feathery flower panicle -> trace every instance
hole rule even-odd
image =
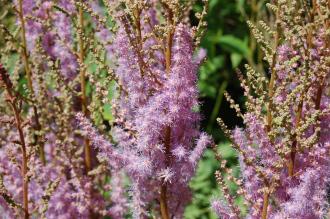
[[[233,214],[231,213],[231,209],[227,206],[223,200],[217,200],[215,199],[211,201],[211,206],[213,210],[214,208],[215,213],[220,217],[224,219],[236,219],[237,217]]]
[[[77,121],[80,128],[83,133],[82,134],[90,139],[91,139],[93,146],[99,151],[98,155],[100,160],[105,160],[110,164],[114,166],[118,166],[120,165],[120,161],[116,164],[116,160],[121,160],[120,155],[114,150],[113,146],[110,142],[97,132],[90,122],[86,119],[82,113],[78,113],[76,116]]]
[[[273,5],[267,4],[274,12],[276,17],[273,42],[267,42],[255,25],[250,22],[248,23],[265,53],[265,59],[269,64],[270,79],[266,80],[257,74],[252,68],[248,66],[248,79],[257,96],[253,96],[253,92],[247,94],[249,102],[248,111],[243,117],[245,128],[236,128],[233,132],[228,131],[222,122],[220,124],[233,143],[239,154],[242,177],[244,182],[239,188],[248,208],[247,218],[323,218],[328,214],[327,193],[330,180],[329,169],[329,98],[329,51],[329,34],[323,30],[330,28],[325,15],[329,10],[326,1],[316,1],[305,7],[299,3],[290,1],[275,1]],[[215,211],[222,217],[229,217],[223,209],[223,205],[215,206]],[[267,81],[266,89],[259,91],[260,81]],[[304,11],[304,15],[297,17],[295,11]],[[266,114],[260,113],[262,108],[266,108]],[[225,195],[229,203],[233,198]]]
[[[140,22],[133,24],[123,15],[123,11],[118,12],[119,21],[117,30],[111,49],[115,54],[116,60],[115,73],[119,81],[121,91],[117,99],[113,101],[113,110],[115,118],[115,123],[112,132],[114,144],[113,150],[122,154],[122,167],[128,175],[133,184],[132,201],[132,210],[135,218],[145,217],[150,210],[148,205],[160,203],[159,210],[161,216],[181,218],[185,206],[190,199],[190,193],[188,183],[194,173],[195,167],[204,150],[211,142],[210,138],[198,130],[199,116],[194,110],[198,105],[198,94],[196,85],[197,79],[197,69],[203,54],[195,58],[193,54],[193,39],[191,29],[186,24],[174,23],[171,27],[161,21],[154,12],[159,3],[155,2],[148,4],[143,3],[136,5],[127,2],[123,6],[133,14],[135,22]],[[162,8],[167,11],[164,18],[171,22],[176,20],[167,13],[179,16],[172,6]],[[168,29],[161,38],[155,31],[156,24]],[[166,44],[166,53],[161,50],[160,41]],[[91,137],[92,143],[98,145]]]
[[[190,156],[189,157],[189,161],[190,161],[192,165],[196,166],[198,161],[200,160],[204,150],[206,149],[206,147],[212,143],[212,139],[207,134],[203,133],[201,133],[196,143],[196,146],[193,151],[192,149]]]
[[[89,115],[88,109],[89,99],[86,90],[86,84],[88,80],[86,69],[87,55],[94,44],[87,44],[93,40],[92,33],[87,37],[85,25],[89,25],[92,21],[88,16],[92,14],[84,4],[69,0],[51,1],[30,0],[26,1],[16,0],[14,4],[19,34],[6,33],[17,47],[7,50],[7,54],[14,52],[21,55],[18,69],[24,69],[23,75],[15,80],[26,79],[27,88],[23,93],[18,89],[16,81],[11,82],[7,72],[1,68],[1,87],[3,79],[7,87],[5,92],[1,93],[1,99],[10,98],[10,106],[4,106],[5,111],[1,112],[1,119],[4,113],[9,115],[10,123],[4,122],[12,127],[5,129],[7,134],[1,138],[1,169],[0,173],[4,186],[1,193],[1,209],[5,209],[5,213],[13,214],[20,218],[38,217],[43,218],[81,218],[100,217],[109,214],[107,207],[110,201],[101,195],[99,188],[103,186],[103,179],[108,173],[106,172],[91,176],[92,168],[98,169],[102,165],[97,162],[93,151],[89,151],[89,143],[77,130],[75,115],[82,110],[85,116]],[[94,56],[100,51],[106,51],[103,47],[93,51]],[[100,156],[107,157],[110,150],[106,149]],[[97,142],[107,141],[99,138]],[[4,71],[6,78],[2,77]],[[86,150],[80,145],[85,145]],[[89,18],[84,19],[84,15]]]
[[[126,193],[124,185],[124,179],[125,175],[123,171],[120,171],[119,169],[115,169],[112,171],[111,178],[111,200],[113,201],[113,205],[112,206],[109,210],[109,214],[112,218],[117,219],[124,218],[125,214],[128,210],[128,204],[126,196]]]
[[[49,1],[30,0],[28,1],[23,1],[23,14],[26,18],[26,36],[28,40],[27,45],[31,52],[35,46],[37,40],[41,38],[41,43],[43,48],[52,59],[60,61],[61,71],[64,77],[72,80],[77,74],[78,63],[76,57],[70,49],[72,47],[73,41],[72,24],[68,16],[59,11],[54,11],[55,2]],[[63,0],[58,2],[58,6],[71,13],[74,13],[74,8],[69,0]]]

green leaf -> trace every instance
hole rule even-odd
[[[201,96],[206,96],[210,97],[215,98],[216,94],[216,90],[215,86],[211,86],[208,82],[204,81],[199,81],[198,84],[199,89],[201,93]]]
[[[11,73],[13,72],[16,66],[15,65],[17,61],[19,58],[19,54],[15,53],[13,54],[11,54],[8,59],[8,62],[6,66],[7,70]]]
[[[185,218],[197,218],[203,214],[203,211],[196,206],[195,205],[191,205],[187,207],[185,213]]]
[[[195,179],[193,180],[196,181],[202,181],[206,180],[213,174],[212,172],[213,168],[212,170],[212,165],[211,161],[207,160],[205,162],[201,162],[199,166],[197,171],[197,175]]]
[[[225,61],[225,57],[223,56],[217,56],[213,58],[211,62],[212,66],[214,69],[215,70],[224,66]]]
[[[219,145],[219,151],[221,155],[224,159],[228,159],[231,158],[236,157],[236,151],[234,150],[229,142],[225,142],[227,143],[223,143]]]
[[[205,180],[205,181],[195,183],[190,187],[196,191],[197,190],[202,190],[203,188],[207,188],[211,185],[208,184],[210,184],[209,182]],[[198,195],[197,193],[196,195]]]
[[[109,120],[107,121],[111,121],[113,120],[112,109],[110,104],[106,104],[105,106],[104,104],[103,111],[103,115],[104,119]]]
[[[201,68],[201,79],[205,79],[220,68],[222,68],[224,66],[225,62],[225,57],[221,55],[219,56],[217,56],[211,59],[206,61],[206,62]]]
[[[232,35],[224,35],[218,39],[218,42],[222,48],[223,48],[230,51],[228,52],[234,52],[242,55],[245,57],[247,57],[249,52],[248,43]]]
[[[219,1],[220,0],[210,0],[209,5],[209,11],[213,11],[211,10],[216,6]]]
[[[237,68],[238,66],[241,62],[243,58],[244,57],[240,54],[236,53],[232,53],[231,55],[230,53],[230,57],[232,65],[233,68]]]

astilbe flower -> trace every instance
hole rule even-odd
[[[187,183],[193,174],[194,168],[202,153],[206,146],[210,143],[210,139],[203,135],[193,151],[193,139],[197,138],[199,134],[196,125],[198,122],[198,114],[192,111],[197,104],[196,79],[196,73],[197,67],[192,58],[191,39],[185,26],[178,25],[174,38],[173,63],[168,77],[162,81],[162,88],[156,88],[152,87],[140,76],[131,76],[138,79],[130,79],[130,83],[137,80],[134,86],[140,86],[136,92],[144,92],[142,94],[133,93],[132,100],[129,95],[127,104],[125,100],[118,103],[118,110],[126,110],[131,112],[128,116],[132,131],[135,132],[134,140],[131,145],[127,145],[126,141],[122,142],[121,137],[114,135],[115,140],[117,140],[120,147],[124,147],[130,153],[138,154],[146,165],[137,163],[135,159],[128,161],[128,172],[131,172],[133,165],[141,166],[138,173],[131,176],[133,181],[136,185],[135,189],[141,190],[142,197],[138,198],[141,203],[134,203],[138,205],[146,206],[146,203],[159,198],[159,188],[167,184],[166,196],[170,197],[169,210],[173,216],[180,218],[185,204],[189,201],[190,195]],[[153,88],[157,90],[149,97],[144,94]],[[184,151],[181,156],[175,157],[177,150]],[[136,75],[139,74],[136,70],[128,73]],[[127,86],[130,95],[133,88]],[[125,65],[125,68],[130,69],[130,66]]]
[[[146,218],[154,205],[163,218],[182,218],[184,208],[191,198],[188,182],[194,174],[195,168],[205,149],[211,142],[210,137],[199,131],[198,95],[196,84],[197,80],[197,71],[199,63],[202,58],[194,58],[193,39],[191,28],[185,24],[176,23],[174,27],[167,27],[170,41],[166,43],[166,36],[162,39],[166,45],[167,55],[160,50],[158,44],[160,39],[156,38],[153,31],[156,25],[163,25],[153,12],[157,6],[157,2],[150,5],[143,3],[138,6],[127,4],[127,10],[132,10],[141,26],[134,25],[125,19],[125,15],[119,14],[120,20],[111,50],[115,53],[116,63],[115,73],[118,78],[120,86],[120,92],[118,98],[112,104],[114,115],[116,119],[112,131],[113,143],[108,143],[101,138],[83,118],[81,114],[77,116],[80,126],[88,136],[94,146],[100,150],[101,156],[108,160],[110,168],[118,168],[124,170],[132,182],[131,191],[132,200],[131,209],[134,218]],[[173,8],[167,8],[172,15],[176,13]],[[174,22],[170,16],[165,16],[170,22]],[[115,205],[123,201],[113,200]],[[137,15],[134,10],[139,10]],[[148,18],[151,22],[145,22]],[[147,38],[142,41],[143,37]]]
[[[11,127],[3,133],[7,135],[2,136],[0,152],[1,156],[1,196],[1,207],[4,211],[4,215],[15,215],[26,218],[31,216],[51,218],[82,218],[97,217],[108,214],[106,207],[106,201],[97,188],[97,183],[107,172],[99,173],[95,176],[89,175],[84,162],[85,152],[81,146],[85,138],[76,133],[76,124],[73,116],[82,109],[82,105],[78,93],[85,81],[78,85],[76,80],[78,73],[83,67],[78,68],[78,63],[85,60],[78,60],[74,50],[78,36],[74,34],[73,23],[67,13],[76,15],[79,7],[72,1],[30,1],[16,1],[15,5],[18,19],[17,25],[25,31],[20,40],[24,42],[19,46],[27,50],[22,53],[22,59],[27,60],[24,64],[26,77],[31,83],[31,87],[28,81],[27,100],[14,88],[9,76],[0,78],[11,84],[9,91],[15,97],[11,98],[18,107],[25,125],[22,129],[27,150],[26,160],[17,146],[22,139],[17,140],[18,130]],[[24,178],[28,179],[28,194],[27,201],[22,202],[23,196]],[[28,168],[25,173],[21,173],[22,163],[27,163]],[[4,124],[13,124],[12,112]],[[5,107],[1,114],[9,114],[10,107]],[[26,22],[23,29],[21,17]],[[20,103],[28,112],[22,111]],[[40,155],[40,151],[44,151],[44,158]],[[4,91],[1,98],[6,99]],[[1,71],[6,72],[1,65]],[[99,167],[95,161],[95,168]],[[19,9],[22,3],[22,11]]]
[[[52,218],[62,217],[65,218],[71,218],[77,216],[84,218],[90,217],[93,214],[103,214],[104,202],[94,187],[92,179],[85,174],[85,168],[82,157],[84,156],[83,151],[79,147],[75,146],[76,142],[79,144],[84,140],[72,133],[75,129],[75,124],[72,120],[72,116],[76,110],[81,110],[80,103],[75,94],[69,92],[70,99],[63,94],[68,90],[63,90],[60,94],[53,90],[46,90],[49,99],[55,99],[61,102],[63,108],[69,110],[49,119],[50,123],[45,125],[50,125],[52,128],[52,132],[44,134],[49,134],[55,138],[52,142],[49,138],[49,142],[44,146],[51,147],[47,150],[51,153],[45,155],[50,158],[54,171],[58,174],[61,179],[61,183],[55,196],[50,199],[47,213],[47,217]],[[75,41],[72,22],[69,16],[60,11],[54,9],[55,3],[50,1],[34,1],[35,9],[29,14],[24,15],[34,17],[26,23],[43,27],[38,31],[28,32],[32,29],[27,26],[27,38],[32,34],[32,39],[36,38],[40,38],[42,48],[38,48],[37,42],[33,40],[28,41],[32,44],[31,54],[35,57],[41,58],[43,54],[46,54],[48,63],[54,63],[59,61],[60,65],[55,73],[60,75],[50,76],[60,78],[64,75],[64,86],[77,90],[77,84],[66,84],[76,78],[79,71],[78,66],[78,59],[73,50]],[[56,6],[69,13],[75,14],[78,10],[78,6],[72,1],[63,0],[58,2]],[[50,106],[42,112],[59,110],[54,106]],[[62,137],[64,135],[66,139],[59,144],[57,143]],[[41,63],[42,68],[46,68],[45,63]],[[48,22],[43,22],[37,19],[44,19]],[[40,92],[39,95],[45,95]],[[67,155],[74,153],[74,155]]]
[[[53,7],[55,3],[51,1],[27,0],[29,1],[23,1],[23,7],[24,15],[26,18],[26,36],[29,40],[27,42],[27,47],[31,50],[35,47],[35,43],[40,37],[45,51],[55,60],[59,59],[61,67],[61,72],[67,79],[73,79],[75,75],[77,75],[78,64],[77,59],[70,49],[73,42],[72,24],[68,16],[59,11],[54,11]],[[68,0],[62,0],[56,4],[68,12],[73,13],[75,9],[74,5]]]
[[[4,214],[9,215],[20,215],[21,209],[17,207],[21,205],[23,181],[24,177],[29,178],[28,187],[28,203],[29,211],[36,215],[47,216],[47,218],[71,218],[79,215],[83,218],[87,218],[90,213],[86,206],[97,206],[97,208],[102,208],[102,202],[93,199],[94,203],[89,203],[90,198],[86,191],[90,191],[91,183],[89,179],[79,176],[73,171],[77,168],[70,166],[70,173],[65,173],[65,169],[68,162],[61,165],[57,158],[51,157],[54,153],[46,154],[48,163],[44,164],[40,161],[37,147],[32,147],[33,143],[29,136],[32,130],[30,126],[27,126],[21,130],[25,135],[24,139],[27,146],[26,148],[27,158],[22,157],[21,149],[17,145],[22,144],[17,134],[19,131],[9,126],[1,128],[3,132],[2,141],[3,145],[0,151],[0,164],[1,180],[6,192],[6,196],[10,197],[11,203],[15,203],[10,205],[2,200],[2,207],[5,209]],[[21,172],[22,166],[26,161],[29,168],[24,176]],[[55,144],[48,145],[53,139],[49,139],[48,143],[44,146],[52,148],[59,146]],[[14,209],[9,207],[13,204]],[[55,149],[56,154],[59,148]],[[12,121],[12,118],[7,121]]]
[[[123,183],[125,176],[122,170],[123,165],[127,159],[126,154],[123,154],[122,151],[118,151],[110,141],[102,136],[91,124],[84,116],[82,113],[78,113],[76,117],[79,127],[81,127],[82,134],[92,140],[92,144],[98,151],[98,157],[99,161],[104,162],[108,164],[111,171],[111,182],[110,186],[111,196],[111,200],[112,204],[106,215],[109,215],[113,218],[123,218],[128,210],[128,206],[125,189]]]
[[[269,80],[255,71],[247,65],[247,75],[249,84],[240,76],[243,87],[247,96],[246,112],[242,117],[246,128],[237,128],[232,132],[227,130],[223,122],[219,120],[220,124],[239,153],[239,158],[243,182],[240,186],[239,195],[243,196],[248,207],[247,218],[310,218],[323,218],[329,213],[327,195],[330,178],[329,171],[329,72],[329,34],[324,30],[329,28],[324,16],[329,10],[326,1],[315,1],[306,10],[310,11],[300,18],[294,17],[293,7],[303,7],[296,2],[286,1],[278,1],[273,5],[267,5],[276,12],[276,31],[271,33],[275,37],[274,44],[268,43],[254,24],[248,23],[265,53],[265,60],[269,62],[271,75]],[[233,214],[232,218],[239,218],[243,216],[243,212],[237,212],[235,206],[229,204],[234,197],[230,197],[223,193],[229,202],[220,204],[216,202],[213,207],[220,217],[228,218],[228,209]],[[233,109],[238,109],[231,99]],[[267,112],[263,114],[262,108],[267,108]],[[237,115],[241,115],[239,109]],[[218,179],[222,180],[221,174]],[[286,34],[281,35],[281,31]]]

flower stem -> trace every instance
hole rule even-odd
[[[273,102],[273,98],[275,85],[276,75],[276,71],[275,67],[277,58],[277,48],[279,44],[280,32],[280,27],[278,23],[279,15],[280,10],[278,9],[276,13],[276,19],[275,23],[276,27],[276,32],[274,42],[274,53],[272,58],[271,69],[271,76],[268,89],[268,96],[269,100],[267,108],[267,114],[266,119],[267,117],[267,122],[266,129],[269,134],[272,128],[272,118]],[[269,191],[265,191],[263,197],[262,218],[263,219],[267,219],[268,206],[269,204],[270,193]],[[279,3],[277,6],[279,7]]]
[[[25,25],[25,21],[23,13],[23,0],[19,0],[19,17],[21,25],[21,29],[22,47],[22,55],[24,63],[25,70],[27,77],[27,83],[31,93],[33,93],[32,78],[31,70],[29,65],[27,47],[26,34]]]
[[[296,155],[298,141],[297,140],[295,135],[295,139],[292,145],[290,155],[288,167],[288,173],[291,178],[294,174],[295,157]],[[296,119],[295,126],[298,127],[301,119],[302,115],[303,102],[305,94],[303,93],[300,100],[298,107],[298,110],[296,115]]]
[[[84,42],[82,32],[83,34],[84,22],[83,11],[82,7],[79,7],[78,16],[79,28],[80,34],[78,34],[79,53],[80,71],[80,76],[81,96],[81,101],[82,111],[86,117],[87,115],[88,117],[87,99],[86,92],[86,80],[85,69],[83,65],[85,57]],[[91,149],[89,140],[85,137],[84,142],[85,163],[86,173],[88,173],[92,168]]]
[[[263,197],[263,205],[262,214],[261,218],[263,219],[267,219],[267,214],[269,202],[269,199],[270,195],[268,191],[265,191]]]
[[[6,70],[3,68],[1,64],[0,65],[0,80],[4,83],[7,94],[7,96],[6,100],[9,104],[13,112],[15,119],[15,124],[17,129],[19,133],[20,145],[22,154],[21,173],[23,180],[22,188],[23,194],[23,203],[24,219],[28,219],[29,218],[28,199],[28,179],[27,175],[28,169],[28,159],[25,140],[24,135],[22,121],[20,115],[20,110],[17,105],[17,98],[13,91],[12,92],[13,87],[8,74]]]
[[[174,33],[173,26],[173,14],[171,10],[168,6],[164,5],[167,9],[168,13],[167,23],[169,30],[168,28],[168,33],[166,39],[165,63],[167,76],[168,75],[170,74],[171,66],[171,62],[173,38]],[[171,217],[170,216],[167,204],[167,186],[165,182],[163,182],[161,186],[160,193],[160,203],[161,213],[162,219],[168,219]],[[165,163],[166,167],[169,165],[171,136],[171,129],[168,125],[165,130]]]
[[[133,12],[134,12],[134,18],[136,29],[136,39],[137,53],[139,66],[141,77],[144,77],[144,72],[146,67],[143,59],[143,55],[142,53],[143,48],[141,22],[141,10],[138,6]]]
[[[28,90],[29,88],[31,94],[34,95],[34,91],[32,81],[32,74],[29,63],[29,57],[27,49],[26,31],[25,26],[25,21],[23,11],[23,0],[19,0],[19,6],[18,15],[20,22],[21,26],[21,30],[22,50],[21,55],[23,59],[24,63],[24,66],[27,80]],[[37,113],[37,108],[33,103],[33,108],[35,120],[35,128],[36,132],[41,130],[41,126],[39,120],[38,111]],[[43,143],[39,141],[39,155],[41,160],[43,164],[46,164],[46,162]],[[34,135],[34,139],[36,144],[38,144],[38,137],[35,133]]]
[[[214,122],[215,122],[217,117],[219,113],[220,108],[222,103],[224,93],[227,87],[228,83],[228,81],[226,80],[224,81],[223,81],[219,88],[217,98],[211,114],[211,115],[207,128],[208,132],[211,132],[213,127]]]
[[[169,215],[167,203],[167,199],[166,195],[167,191],[167,187],[166,185],[162,185],[161,187],[160,202],[161,213],[162,219],[168,219],[170,218]]]
[[[22,156],[22,168],[21,172],[23,179],[23,203],[24,215],[24,219],[28,219],[29,218],[28,199],[28,177],[27,179],[28,164],[27,166],[28,161],[26,147],[23,130],[21,123],[21,119],[14,99],[12,97],[13,101],[10,104],[15,116],[16,127],[17,127],[19,134],[21,146]]]
[[[168,219],[170,218],[168,209],[167,200],[167,187],[166,182],[162,182],[160,193],[160,207],[162,219]],[[170,157],[170,149],[171,133],[171,129],[170,127],[166,127],[165,134],[165,143],[164,141],[165,149],[165,165],[168,166],[170,161],[169,159]]]
[[[166,71],[168,75],[170,74],[171,62],[172,44],[174,32],[173,21],[173,14],[171,10],[169,8],[168,13],[168,33],[166,39],[166,49],[165,53],[166,65]]]

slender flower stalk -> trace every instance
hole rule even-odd
[[[267,126],[267,131],[269,134],[272,130],[272,117],[273,103],[274,89],[277,76],[276,70],[275,68],[277,60],[277,54],[276,50],[273,54],[271,66],[271,74],[268,89],[268,96],[269,100],[267,108],[267,123],[266,128]],[[263,196],[263,200],[262,219],[267,219],[267,215],[270,195],[268,190],[265,190]],[[276,11],[275,22],[275,26],[276,32],[274,38],[274,48],[277,48],[279,44],[280,32],[280,28],[278,23],[279,15],[279,10]]]
[[[81,96],[81,103],[82,111],[86,117],[87,115],[88,117],[87,99],[86,92],[86,83],[85,68],[83,64],[85,60],[85,49],[83,36],[84,26],[84,16],[82,7],[79,7],[78,11],[78,15],[79,27],[78,31],[80,31],[80,34],[78,34],[79,54],[80,71],[79,75],[80,75]],[[92,168],[92,160],[91,149],[90,144],[88,139],[84,139],[84,148],[85,158],[86,172],[88,173]]]
[[[21,169],[21,175],[23,179],[22,187],[23,195],[23,203],[24,219],[26,219],[30,218],[29,209],[29,201],[28,197],[29,193],[28,188],[28,184],[29,184],[27,175],[28,169],[27,145],[25,141],[25,136],[23,131],[22,118],[21,120],[20,110],[18,109],[19,101],[16,96],[14,96],[12,83],[11,82],[8,74],[1,64],[0,65],[0,82],[3,83],[7,93],[7,97],[6,100],[9,104],[11,108],[14,115],[15,120],[15,124],[19,134],[19,142],[21,149],[22,156]]]
[[[24,62],[24,66],[26,75],[28,88],[32,96],[34,95],[34,91],[32,83],[32,72],[30,67],[28,50],[27,50],[26,27],[24,15],[23,10],[23,0],[19,0],[18,3],[18,16],[20,21],[21,27],[21,38],[22,42],[21,55]],[[39,144],[39,148],[40,158],[45,165],[46,161],[45,154],[44,152],[43,143],[38,141],[38,136],[35,134],[34,136],[36,145],[37,144]],[[40,131],[41,127],[39,120],[39,116],[38,113],[37,108],[34,104],[33,108],[35,119],[36,131]]]
[[[19,0],[18,5],[19,9],[18,13],[20,21],[21,27],[21,31],[22,49],[22,57],[24,61],[25,72],[26,72],[28,88],[30,89],[31,94],[33,94],[32,75],[29,63],[28,56],[26,36],[25,24],[25,20],[23,12],[23,0]]]
[[[160,193],[160,204],[161,214],[163,219],[169,219],[169,212],[167,202],[168,202],[167,193],[167,187],[165,179],[161,184]],[[167,168],[169,165],[170,154],[171,146],[171,129],[170,127],[166,127],[165,132],[165,140],[164,144],[165,148],[165,154],[166,158],[165,165]]]
[[[165,5],[168,14],[167,17],[168,31],[166,39],[166,40],[165,63],[167,76],[171,73],[172,48],[174,31],[173,14],[173,13],[169,6]],[[163,219],[169,219],[169,213],[167,203],[168,202],[167,195],[167,189],[166,182],[163,182],[161,186],[160,193],[160,202],[161,214]],[[164,144],[165,146],[166,166],[170,165],[169,164],[171,145],[171,131],[172,133],[171,127],[166,127],[165,130],[165,140]]]

